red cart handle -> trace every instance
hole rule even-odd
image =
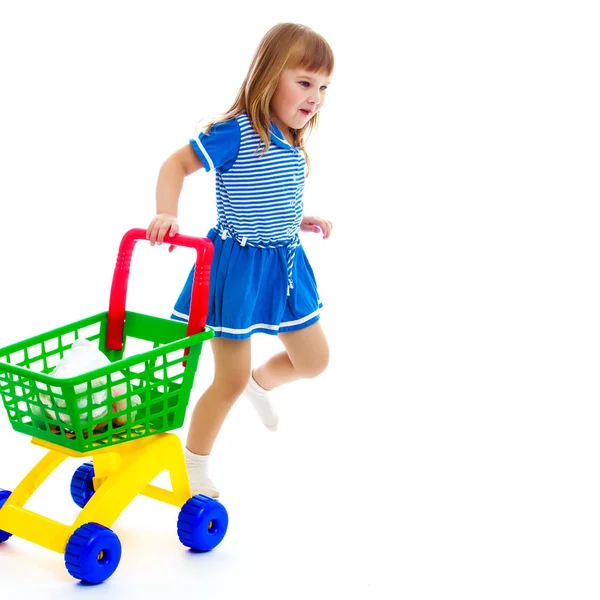
[[[106,344],[107,349],[119,350],[123,349],[123,336],[125,317],[125,308],[130,267],[132,253],[136,242],[140,240],[146,240],[146,229],[136,228],[128,231],[123,237],[120,246],[113,277],[108,314],[108,322]],[[197,258],[191,296],[191,305],[187,333],[188,337],[201,331],[205,328],[208,309],[210,268],[214,249],[211,240],[207,238],[198,238],[185,235],[178,234],[168,238],[165,243],[186,247],[195,248],[197,252]]]

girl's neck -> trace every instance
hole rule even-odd
[[[291,129],[286,125],[278,120],[277,118],[273,117],[272,119],[275,124],[281,133],[286,142],[291,146],[294,147],[296,146],[296,131]]]

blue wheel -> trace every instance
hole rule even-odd
[[[2,507],[9,496],[10,496],[11,492],[7,490],[0,489],[0,508]],[[0,529],[0,543],[7,541],[11,536],[11,534]]]
[[[79,507],[83,508],[94,494],[93,479],[95,474],[93,464],[92,462],[87,462],[77,468],[72,478],[70,489],[72,498]]]
[[[228,526],[228,514],[224,506],[218,501],[203,495],[197,494],[189,499],[180,510],[177,526],[178,537],[183,545],[197,551],[204,552],[210,551],[218,545],[224,537]]]
[[[119,563],[121,556],[121,545],[119,539],[113,531],[97,523],[87,523],[76,529],[69,539],[65,550],[65,564],[69,574],[85,583],[96,584],[103,582],[113,574]]]

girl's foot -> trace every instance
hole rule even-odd
[[[265,427],[272,431],[276,431],[278,427],[279,419],[277,414],[269,398],[267,390],[264,389],[256,382],[251,374],[249,382],[244,391],[244,395],[249,399],[259,416]]]
[[[186,447],[185,452],[185,462],[190,484],[192,495],[201,494],[213,498],[219,498],[219,491],[208,476],[208,463],[209,455],[197,455],[191,452]]]

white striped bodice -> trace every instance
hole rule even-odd
[[[254,245],[268,245],[290,242],[297,237],[303,212],[303,196],[305,173],[305,158],[300,150],[273,136],[267,153],[261,156],[257,151],[262,141],[252,127],[245,113],[237,117],[241,136],[239,153],[232,167],[224,173],[216,172],[216,183],[218,227],[227,230],[237,238],[245,238]]]

